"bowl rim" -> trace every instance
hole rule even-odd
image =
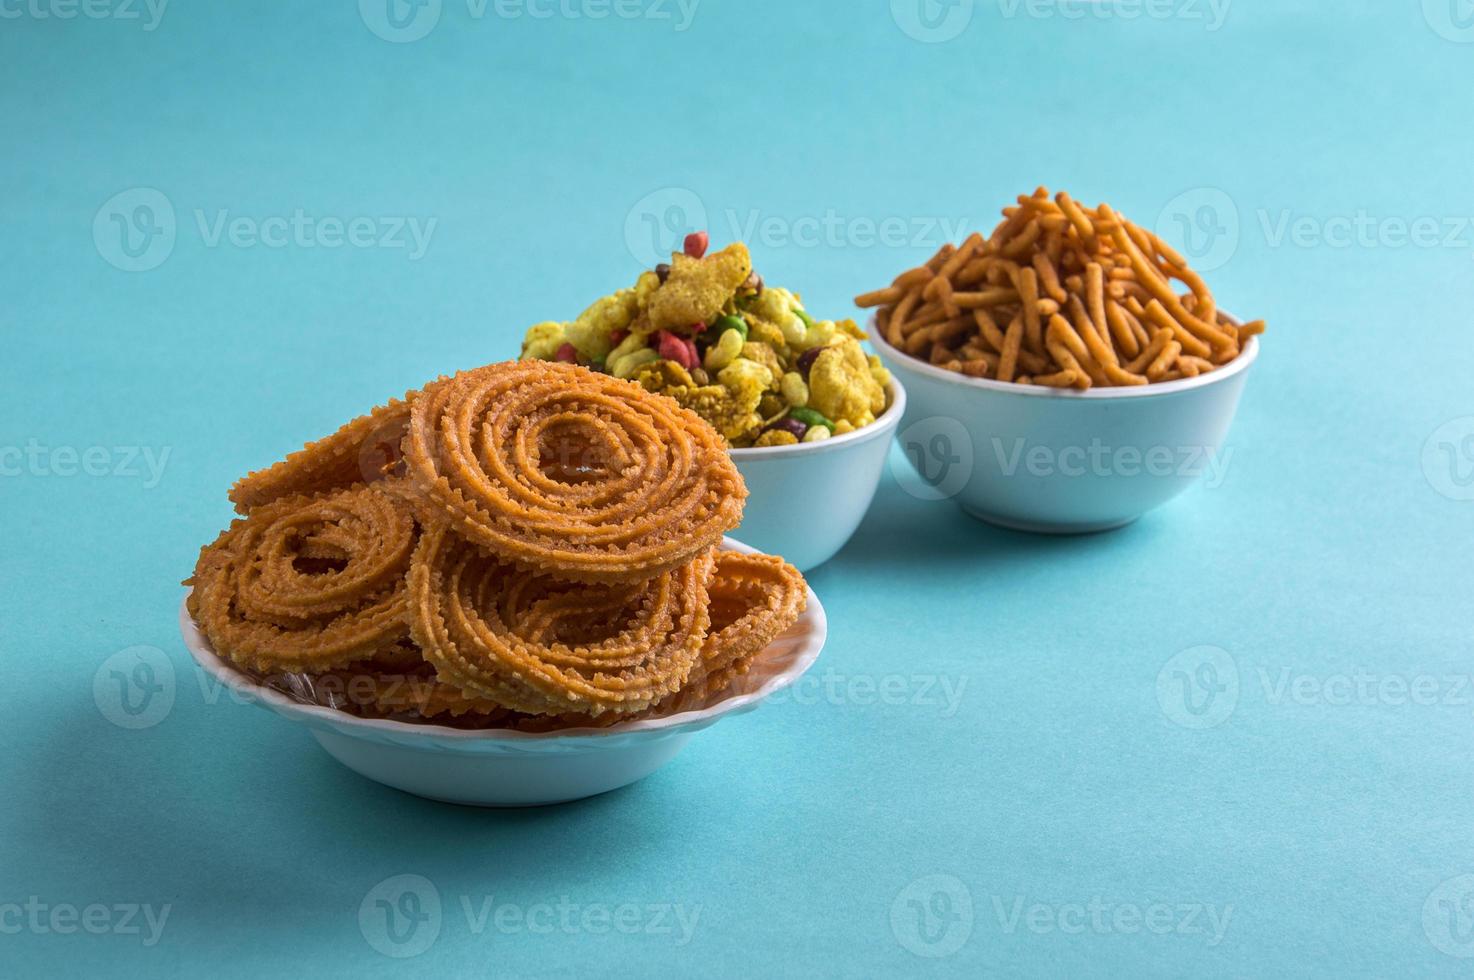
[[[251,679],[215,653],[189,613],[187,602],[191,590],[186,590],[179,611],[181,633],[187,650],[198,667],[245,699],[291,720],[308,724],[325,723],[337,731],[361,737],[380,735],[410,736],[465,743],[527,743],[607,739],[625,735],[708,726],[728,714],[755,707],[771,695],[792,685],[814,665],[827,640],[827,616],[816,594],[806,583],[807,606],[796,622],[808,622],[809,630],[801,649],[787,668],[769,678],[756,690],[728,697],[704,708],[595,728],[569,728],[548,732],[524,732],[493,729],[461,729],[434,724],[359,717],[339,709],[305,703]],[[757,554],[756,549],[724,536],[720,548],[746,554]]]
[[[907,399],[905,389],[892,371],[889,385],[890,398],[886,407],[873,423],[852,431],[813,443],[800,443],[776,446],[728,448],[729,453],[737,462],[769,459],[784,456],[804,454],[810,455],[836,451],[893,432],[898,426],[906,407]]]
[[[1062,389],[969,377],[926,363],[893,347],[883,336],[876,323],[876,315],[872,313],[869,322],[872,343],[882,352],[882,358],[893,371],[913,371],[926,377],[965,387],[1024,396],[1065,400],[1088,400],[1137,399],[1167,396],[1223,382],[1247,370],[1259,355],[1259,337],[1253,336],[1234,360],[1216,370],[1194,377],[1139,386],[1094,387],[1088,390]],[[1233,326],[1241,326],[1244,321],[1233,315],[1220,310],[1220,315]]]

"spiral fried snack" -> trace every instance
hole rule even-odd
[[[795,621],[806,607],[806,583],[797,569],[775,556],[722,552],[716,555],[713,572],[708,584],[710,625],[700,660],[682,692],[705,698],[726,689],[735,679],[747,672],[756,656]]]
[[[437,679],[429,665],[421,661],[416,669],[405,671],[383,671],[375,663],[356,666],[344,671],[309,676],[298,674],[276,677],[278,689],[308,703],[337,708],[360,716],[435,723],[466,729],[490,729],[547,732],[570,728],[607,727],[629,717],[608,713],[597,719],[587,715],[531,715],[515,712],[490,701],[474,698]]]
[[[444,722],[448,719],[460,727],[487,728],[533,732],[547,732],[570,728],[603,728],[631,717],[608,712],[596,718],[587,714],[529,715],[504,708],[494,702],[469,696],[431,674],[357,674],[347,680],[346,687],[355,691],[355,703],[371,709],[378,715],[392,718],[407,715],[411,718]]]
[[[446,715],[456,718],[467,715],[475,716],[484,723],[501,723],[512,717],[514,713],[491,701],[467,695],[452,685],[443,682],[428,673],[382,673],[357,676],[354,681],[364,684],[368,692],[365,702],[373,705],[378,711],[387,714],[410,712],[424,718]]]
[[[409,418],[409,405],[406,401],[392,400],[387,404],[349,422],[332,435],[308,445],[267,469],[254,472],[239,480],[228,493],[240,514],[287,496],[322,493],[374,481],[392,473],[400,464],[400,446]]]
[[[411,421],[404,447],[409,472],[429,502],[451,521],[459,533],[489,553],[539,573],[587,583],[629,583],[645,581],[688,564],[739,522],[747,490],[715,430],[693,413],[634,384],[567,364],[530,360],[490,365],[439,381],[411,396]]]
[[[404,498],[373,485],[317,496],[291,496],[252,510],[202,551],[192,580],[191,614],[218,654],[254,670],[318,673],[379,656],[389,663],[403,663],[408,632],[406,576],[417,539],[417,525]]]
[[[676,570],[636,584],[582,585],[527,573],[493,559],[443,525],[426,529],[413,558],[409,581],[412,634],[439,678],[472,698],[487,700],[521,713],[559,715],[574,713],[627,715],[645,709],[682,687],[699,657],[708,624],[706,584],[712,564],[711,555],[701,555]]]

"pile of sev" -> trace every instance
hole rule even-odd
[[[1085,209],[1064,192],[1052,196],[1042,187],[1003,210],[1004,218],[987,238],[976,232],[958,246],[946,244],[925,264],[898,275],[889,287],[855,297],[859,307],[877,307],[877,326],[892,348],[948,370],[972,377],[1061,388],[1089,389],[1094,386],[1134,386],[1192,377],[1215,370],[1236,358],[1250,337],[1265,331],[1262,320],[1237,326],[1220,314],[1204,281],[1173,248],[1152,232],[1128,221],[1107,204]],[[1178,294],[1174,280],[1187,288]]]

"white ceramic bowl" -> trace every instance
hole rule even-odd
[[[903,379],[911,396],[899,436],[901,447],[921,479],[913,493],[954,498],[967,512],[986,521],[1014,529],[1048,533],[1087,533],[1123,526],[1182,493],[1203,476],[1220,483],[1232,456],[1221,453],[1249,371],[1259,352],[1258,338],[1251,338],[1237,359],[1225,366],[1199,377],[1143,386],[1064,390],[970,378],[926,363],[891,348],[872,323],[872,342],[891,373]]]
[[[342,764],[376,782],[426,798],[460,804],[503,807],[543,805],[581,799],[628,785],[655,771],[674,757],[695,733],[725,717],[752,710],[773,693],[790,685],[813,665],[828,634],[825,613],[816,595],[809,589],[806,609],[798,621],[763,652],[747,674],[714,699],[678,705],[675,713],[596,729],[567,729],[554,733],[464,730],[435,725],[360,718],[337,709],[305,703],[255,681],[215,654],[182,605],[180,619],[184,642],[200,668],[241,696],[307,729],[322,747]],[[744,552],[754,550],[728,538],[723,547]]]
[[[748,488],[749,496],[738,532],[743,540],[765,553],[780,555],[801,571],[807,571],[831,559],[853,535],[871,504],[885,466],[889,447],[907,406],[906,390],[893,375],[888,406],[872,425],[818,442],[785,446],[731,449],[731,455]]]

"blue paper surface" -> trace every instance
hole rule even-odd
[[[790,3],[565,0],[204,4],[0,0],[0,337],[0,975],[657,975],[1383,976],[1467,974],[1474,951],[1474,857],[1469,804],[1474,476],[1472,23],[1461,0],[1348,4],[1220,0]],[[810,579],[830,615],[830,645],[805,688],[701,734],[671,766],[623,792],[543,811],[485,812],[430,803],[367,782],[328,759],[302,730],[206,685],[183,651],[174,614],[197,551],[231,516],[224,492],[233,479],[436,374],[511,356],[528,324],[565,318],[634,275],[678,230],[705,224],[717,243],[746,237],[767,281],[796,288],[820,316],[856,315],[850,303],[1042,182],[1162,229],[1204,267],[1224,309],[1271,323],[1232,432],[1227,474],[1117,533],[1056,540],[993,530],[887,476],[856,539]],[[824,508],[823,486],[792,505]]]

